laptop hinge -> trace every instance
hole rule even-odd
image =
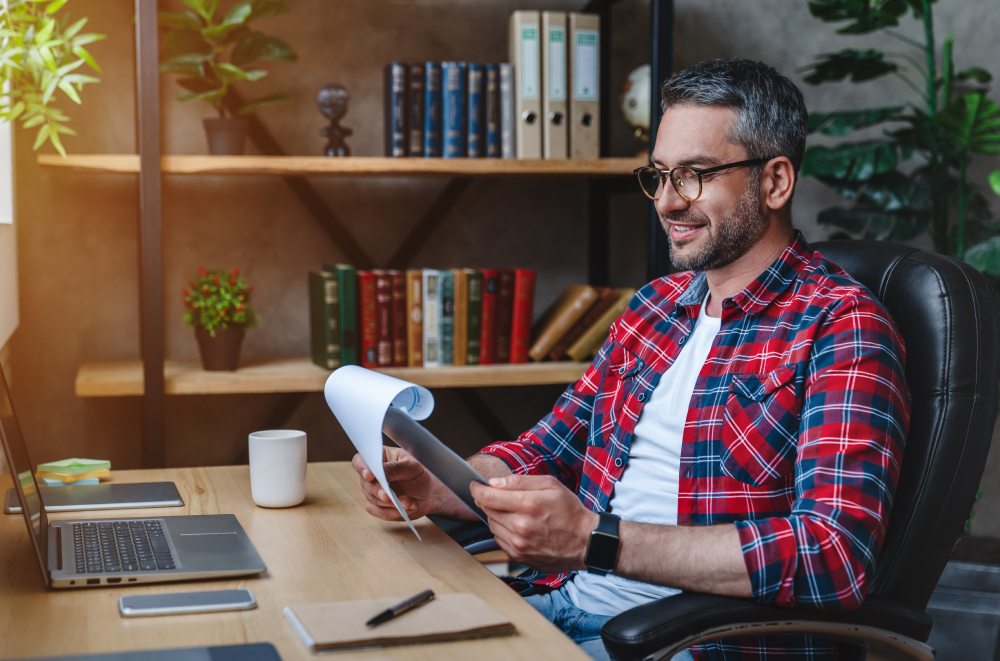
[[[57,526],[49,526],[48,533],[48,566],[50,571],[62,570],[61,537],[61,528]]]

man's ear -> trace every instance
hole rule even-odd
[[[786,157],[778,157],[765,164],[761,173],[761,190],[762,202],[767,208],[777,211],[789,204],[793,191],[796,179],[796,174],[790,160]]]

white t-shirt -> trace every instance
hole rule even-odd
[[[721,319],[708,316],[706,312],[707,296],[692,332],[673,365],[663,374],[642,411],[633,432],[627,465],[610,501],[611,511],[623,520],[668,525],[677,525],[680,457],[685,423],[696,382],[721,326]],[[657,599],[678,594],[681,590],[632,580],[611,574],[603,576],[580,571],[566,585],[569,598],[579,608],[593,614],[613,616],[631,608]]]

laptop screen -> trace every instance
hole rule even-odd
[[[47,556],[48,524],[45,510],[34,474],[33,469],[13,407],[13,404],[2,367],[0,367],[0,442],[3,446],[20,504],[29,529],[44,579],[48,585]]]

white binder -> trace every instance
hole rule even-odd
[[[567,16],[565,12],[545,11],[541,14],[542,36],[542,150],[544,159],[564,159],[568,157],[568,144],[569,140],[567,116],[568,111],[567,40]]]
[[[541,58],[540,15],[538,11],[521,10],[512,13],[509,26],[509,38],[510,60],[515,70],[515,110],[517,121],[517,127],[515,132],[516,156],[520,159],[538,159],[542,157],[541,102]]]
[[[600,158],[600,17],[595,14],[570,13],[569,18],[570,117],[569,128],[569,150],[571,158],[590,159]]]

